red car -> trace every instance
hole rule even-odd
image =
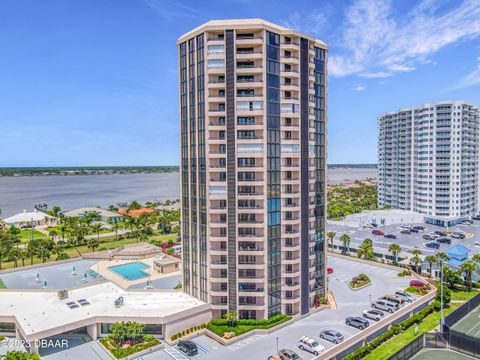
[[[417,287],[422,287],[426,286],[426,283],[423,282],[419,280],[415,280],[415,279],[410,281],[410,286]]]
[[[374,229],[373,231],[372,229],[372,234],[375,235],[379,235],[383,236],[384,234],[384,232],[380,230]]]
[[[332,269],[334,268],[327,267],[327,274],[332,274],[334,270]]]

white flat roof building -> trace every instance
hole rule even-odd
[[[61,300],[56,291],[0,290],[0,322],[9,323],[14,323],[18,334],[25,340],[35,340],[57,335],[77,329],[86,327],[90,336],[94,339],[102,333],[102,328],[109,324],[122,321],[132,321],[152,325],[162,325],[160,336],[169,336],[193,325],[208,322],[211,317],[210,305],[194,297],[182,292],[172,291],[141,290],[135,291],[125,290],[110,282],[68,290],[68,298]],[[114,300],[123,297],[123,305],[115,307]],[[72,309],[67,305],[72,302],[77,306]],[[82,305],[84,299],[88,304]]]

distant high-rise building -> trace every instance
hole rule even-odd
[[[378,206],[410,210],[425,214],[425,222],[445,226],[450,226],[474,215],[478,208],[479,145],[479,108],[462,101],[425,104],[412,108],[402,109],[396,112],[386,113],[378,118],[379,133],[378,144]]]
[[[311,310],[317,297],[326,295],[324,240],[325,236],[326,100],[326,77],[327,45],[313,37],[258,19],[209,21],[178,39],[181,140],[181,175],[183,271],[183,289],[190,294],[211,303],[214,317],[220,317],[230,310],[238,311],[241,318],[263,319],[277,313],[304,314]]]

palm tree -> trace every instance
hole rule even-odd
[[[133,201],[129,204],[129,205],[127,209],[127,213],[131,210],[136,210],[141,208],[142,207],[140,203],[139,203],[135,200]]]
[[[64,224],[62,224],[57,227],[58,231],[60,231],[60,232],[62,236],[62,240],[64,241],[65,239],[65,235],[68,231],[68,227]]]
[[[129,228],[131,229],[129,230],[133,230],[133,229],[138,227],[138,221],[136,217],[130,216],[125,219],[126,227]]]
[[[98,247],[100,243],[98,239],[94,238],[90,238],[92,239],[89,239],[87,245],[88,243],[88,247],[92,248],[92,252],[96,251],[95,250],[95,247]]]
[[[44,263],[50,258],[51,254],[50,250],[45,246],[40,246],[37,250],[37,255],[42,261],[42,263]]]
[[[359,247],[357,251],[357,254],[359,258],[363,257],[366,260],[373,260],[374,258],[374,253],[373,244],[372,240],[367,238],[362,243]]]
[[[343,245],[344,249],[344,253],[347,253],[348,255],[349,251],[350,237],[348,234],[345,233],[341,235],[340,238],[339,238]]]
[[[430,277],[432,277],[432,268],[433,264],[437,262],[437,257],[434,255],[430,255],[425,257],[425,261],[428,262],[429,266],[429,269]]]
[[[115,238],[117,241],[118,237],[118,232],[119,226],[117,218],[112,218],[110,219],[109,220],[109,224],[112,225],[115,231]]]
[[[53,206],[52,211],[53,216],[57,218],[60,214],[61,212],[61,208],[58,206]]]
[[[472,261],[470,260],[460,265],[461,271],[465,273],[465,278],[467,286],[467,291],[470,291],[472,287],[472,274],[475,272],[479,271],[479,266]]]
[[[22,251],[18,248],[12,247],[8,254],[9,259],[14,261],[14,268],[17,268],[18,266],[18,261],[20,257],[20,252]]]
[[[19,259],[22,261],[22,266],[25,266],[25,260],[28,256],[26,249],[20,249]]]
[[[53,229],[49,231],[48,230],[48,234],[51,238],[53,242],[55,239],[58,235],[58,234],[57,230]]]
[[[33,265],[33,259],[37,252],[37,251],[39,244],[38,240],[31,240],[27,245],[26,250],[26,254],[30,259],[30,265]]]
[[[401,249],[400,245],[396,244],[397,243],[393,243],[389,246],[388,251],[391,252],[394,258],[394,263],[397,264],[398,264],[398,255],[401,251]]]
[[[330,231],[328,233],[327,231],[327,236],[331,244],[331,248],[333,249],[333,241],[336,235],[336,232]]]
[[[414,256],[409,261],[415,265],[416,272],[419,273],[419,265],[421,264],[422,260],[419,255],[420,255],[422,254],[421,250],[417,249],[415,249],[411,251]],[[421,267],[420,270],[421,272]]]
[[[472,260],[477,263],[480,263],[480,254],[476,254],[472,256]]]
[[[102,225],[97,223],[97,224],[92,225],[91,228],[92,231],[97,234],[97,239],[99,243],[99,237],[100,233],[103,228],[102,229]]]

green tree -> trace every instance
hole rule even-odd
[[[51,237],[52,241],[55,241],[55,239],[58,235],[58,234],[57,230],[53,229],[48,231],[48,235]]]
[[[415,270],[418,274],[419,273],[421,272],[421,268],[420,265],[422,261],[423,260],[419,257],[422,253],[422,251],[418,249],[414,249],[411,251],[414,256],[410,259],[410,263],[414,265],[415,265]]]
[[[443,270],[443,279],[444,281],[450,289],[455,289],[457,284],[460,284],[462,281],[461,273],[460,270],[452,271],[448,266],[444,265]]]
[[[61,208],[58,206],[53,206],[52,211],[53,216],[57,218],[58,218],[61,212]]]
[[[6,360],[40,360],[40,356],[37,354],[31,354],[26,352],[18,351],[7,351],[4,358]]]
[[[342,243],[344,248],[344,253],[348,254],[349,252],[350,238],[351,237],[347,234],[345,233],[341,235],[339,239]]]
[[[357,255],[359,258],[363,258],[362,257],[366,260],[374,260],[374,251],[373,244],[372,240],[367,238],[361,244],[357,250]]]
[[[9,260],[13,261],[14,263],[14,268],[17,268],[18,266],[18,261],[21,255],[21,249],[14,247],[12,247],[9,252],[8,255]]]
[[[239,318],[239,315],[237,311],[235,310],[231,310],[224,315],[224,317],[228,322],[228,326],[233,327],[235,326]]]
[[[472,256],[472,260],[477,263],[480,263],[480,253],[478,254],[476,254]]]
[[[98,239],[96,238],[90,238],[87,243],[88,247],[92,249],[92,252],[94,252],[96,247],[98,247],[100,243]]]
[[[332,251],[333,249],[333,242],[336,235],[336,232],[332,231],[328,231],[330,232],[327,232],[327,237],[329,240],[331,245]]]
[[[467,289],[467,291],[471,291],[472,285],[472,274],[479,271],[479,266],[472,261],[470,260],[460,265],[460,268],[463,273],[465,273],[465,278]]]
[[[0,230],[0,270],[4,269],[3,268],[3,263],[2,265],[3,260],[10,252],[13,246],[13,241],[11,237],[8,233],[3,230]]]
[[[132,201],[129,205],[127,209],[127,212],[131,210],[137,210],[141,208],[142,207],[140,203],[139,203],[135,200],[133,201]]]
[[[437,262],[437,257],[434,255],[430,255],[425,257],[425,261],[429,264],[429,269],[430,277],[432,277],[432,268],[433,264]]]
[[[394,263],[397,264],[398,264],[398,256],[401,251],[401,249],[400,245],[396,244],[397,243],[393,243],[389,245],[388,251],[393,254],[394,259]]]

